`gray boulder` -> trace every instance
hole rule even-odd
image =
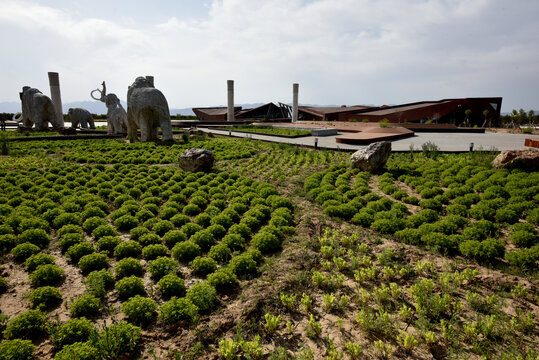
[[[214,157],[212,151],[205,149],[191,148],[182,153],[179,157],[179,165],[183,170],[193,172],[204,171],[208,171],[212,169],[214,162]]]
[[[529,149],[522,149],[520,150],[507,150],[502,152],[494,159],[492,163],[494,167],[499,168],[517,168],[529,171],[539,171],[539,150]]]
[[[378,142],[371,144],[367,147],[359,150],[352,154],[350,158],[352,167],[357,168],[363,171],[374,172],[383,167],[386,163],[389,156],[391,152],[391,143],[386,141]]]

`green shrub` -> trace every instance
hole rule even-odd
[[[60,292],[56,287],[48,286],[44,286],[37,288],[30,293],[28,297],[31,304],[32,308],[36,308],[40,310],[44,310],[52,308],[59,304],[62,300],[62,296]]]
[[[118,259],[122,259],[127,257],[131,257],[136,258],[141,254],[142,250],[142,246],[137,242],[132,240],[128,240],[120,243],[115,247],[114,252],[114,256]]]
[[[181,231],[177,230],[173,230],[169,231],[164,235],[162,239],[165,245],[169,248],[173,248],[176,243],[182,242],[187,240],[187,238],[185,234]]]
[[[118,262],[115,266],[115,270],[116,278],[119,279],[129,276],[142,276],[143,272],[142,266],[138,260],[134,258],[128,257],[129,258],[124,258],[118,261]]]
[[[536,225],[534,226],[539,226],[539,208],[535,208],[529,211],[527,216],[526,219],[529,223]]]
[[[246,242],[244,238],[241,235],[237,234],[229,234],[225,236],[224,236],[221,242],[221,244],[223,244],[230,248],[230,249],[234,251],[237,250],[241,250],[245,248]]]
[[[83,256],[91,254],[95,252],[95,250],[91,243],[87,241],[83,241],[72,246],[67,250],[66,255],[71,261],[73,263],[78,264],[79,261]]]
[[[207,257],[198,256],[192,261],[191,261],[190,265],[194,273],[199,276],[204,277],[209,274],[215,271],[217,267],[217,263],[214,259]]]
[[[200,213],[201,211],[200,207],[195,204],[187,204],[183,209],[183,214],[187,215],[188,216],[194,216]]]
[[[512,231],[509,236],[510,239],[513,244],[518,247],[523,248],[527,248],[535,245],[539,243],[538,237],[534,233],[522,230],[518,230],[516,231]]]
[[[46,248],[50,241],[50,239],[46,231],[42,229],[29,229],[22,232],[19,236],[19,242],[22,243],[28,242],[36,245],[42,248]]]
[[[38,287],[51,285],[55,285],[61,283],[65,278],[65,271],[57,265],[51,264],[45,264],[37,267],[35,271],[28,276],[33,287]]]
[[[145,247],[145,246],[153,244],[159,244],[161,243],[161,239],[159,236],[159,235],[153,233],[149,233],[141,236],[138,240],[141,246]]]
[[[35,339],[44,334],[45,334],[47,327],[47,323],[46,314],[38,310],[28,310],[28,311],[21,313],[17,316],[9,321],[3,334],[9,339],[19,338],[22,339]]]
[[[74,359],[81,360],[101,360],[98,349],[93,346],[91,342],[76,342],[66,346],[55,355],[54,360],[70,360]]]
[[[245,253],[240,255],[233,257],[230,261],[228,266],[233,273],[238,276],[257,276],[257,263],[251,255]]]
[[[61,237],[67,234],[79,234],[84,235],[84,230],[78,225],[72,224],[68,224],[63,226],[56,232],[59,237]]]
[[[92,218],[104,218],[106,217],[106,213],[100,208],[96,206],[87,206],[83,212],[82,217],[87,220],[87,219]]]
[[[167,220],[160,220],[154,224],[152,229],[157,235],[161,236],[165,235],[167,232],[174,229],[174,226],[172,222]]]
[[[221,225],[217,224],[212,224],[214,225],[210,225],[206,230],[216,239],[220,239],[227,234],[227,230]]]
[[[228,233],[229,234],[237,234],[244,238],[248,238],[251,234],[251,228],[247,225],[244,223],[240,223],[238,224],[234,224],[229,228]]]
[[[182,226],[181,230],[188,238],[197,232],[202,230],[202,228],[200,225],[193,223],[189,222],[191,223],[186,223],[186,224]]]
[[[173,325],[181,321],[195,322],[197,318],[198,310],[197,306],[193,304],[190,300],[186,298],[181,298],[173,297],[169,301],[160,306],[159,311],[159,320],[167,325]]]
[[[531,271],[535,270],[538,266],[539,254],[539,247],[537,245],[529,249],[523,249],[511,251],[505,253],[505,258],[511,265],[519,268],[525,271]]]
[[[157,258],[158,257],[162,256],[166,256],[168,251],[167,247],[161,244],[153,244],[147,246],[143,248],[142,253],[143,258],[147,260],[152,260]]]
[[[181,297],[185,295],[186,291],[184,280],[174,274],[170,273],[163,276],[157,283],[159,291],[164,298],[169,298],[174,296]]]
[[[87,274],[93,271],[101,270],[102,269],[106,269],[109,265],[108,261],[108,257],[104,254],[100,253],[95,253],[82,256],[79,261],[78,264],[79,267],[84,274]]]
[[[443,206],[441,202],[435,199],[424,199],[420,201],[419,206],[424,209],[429,209],[433,210],[437,212],[441,212],[443,210]]]
[[[112,274],[107,270],[103,269],[98,271],[91,272],[87,277],[85,281],[88,291],[91,294],[98,297],[102,297],[106,294],[107,290],[111,289],[114,284],[114,278]]]
[[[277,251],[280,249],[281,245],[279,238],[273,234],[268,232],[263,232],[261,231],[252,237],[251,244],[254,248],[259,250],[263,253],[269,253]]]
[[[33,354],[36,348],[36,346],[29,340],[13,339],[15,340],[10,340],[4,341],[0,343],[0,360],[31,360],[35,359]]]
[[[79,227],[82,223],[82,219],[79,214],[65,212],[60,214],[53,220],[53,224],[56,229],[58,229],[68,224],[79,225]]]
[[[119,243],[121,242],[121,238],[120,238],[116,236],[104,236],[97,241],[96,245],[97,249],[101,252],[105,252],[109,255],[113,254],[114,250]]]
[[[156,316],[157,304],[154,300],[137,295],[122,303],[121,308],[122,312],[126,314],[129,321],[135,324],[140,325],[146,325],[152,322]]]
[[[189,222],[190,220],[189,216],[182,214],[176,214],[178,215],[174,215],[170,220],[176,227],[180,227]]]
[[[104,218],[95,216],[89,218],[85,220],[82,226],[82,227],[86,233],[91,234],[97,227],[108,224],[106,220]]]
[[[207,227],[210,225],[211,221],[211,216],[206,213],[202,213],[198,215],[197,215],[194,220],[195,223],[203,227]]]
[[[78,318],[72,319],[54,329],[51,335],[52,335],[53,341],[57,349],[61,349],[65,346],[78,342],[86,342],[92,337],[96,337],[97,332],[92,322],[85,318]]]
[[[174,216],[179,213],[179,210],[176,208],[171,206],[167,206],[162,208],[158,215],[158,217],[165,220],[169,220]]]
[[[101,302],[99,298],[94,296],[90,294],[81,295],[78,299],[74,300],[69,309],[72,318],[78,318],[83,317],[88,318],[92,318],[100,314]]]
[[[493,208],[487,203],[483,202],[479,202],[479,203],[472,207],[469,211],[470,216],[471,216],[476,219],[494,220],[496,214],[496,210]]]
[[[139,222],[144,222],[155,217],[155,215],[153,212],[146,208],[144,208],[137,212],[135,216]]]
[[[148,271],[154,279],[159,279],[164,276],[170,274],[176,274],[179,268],[179,264],[173,259],[164,255],[153,260],[149,261]]]
[[[214,308],[216,299],[216,291],[214,287],[205,282],[201,282],[195,284],[187,290],[186,299],[190,300],[194,305],[198,307],[199,311],[203,313],[211,311]]]
[[[139,226],[130,230],[130,239],[136,241],[138,241],[140,238],[142,236],[149,233],[151,231],[145,227],[141,226]]]
[[[497,210],[496,211],[495,218],[498,223],[502,223],[513,224],[519,221],[519,215],[513,210],[507,207],[503,208],[501,208]]]
[[[185,242],[178,243],[173,247],[172,252],[173,257],[179,261],[184,262],[189,262],[201,253],[200,246],[192,241],[183,241]]]
[[[109,326],[103,330],[100,334],[97,347],[102,357],[106,359],[118,359],[121,354],[135,351],[139,345],[141,340],[141,328],[128,323],[124,321],[122,321]]]
[[[502,241],[493,239],[487,239],[482,241],[472,240],[467,240],[459,244],[459,249],[462,254],[468,257],[474,258],[478,260],[486,261],[490,262],[499,257],[503,257],[505,250],[505,245]]]
[[[135,228],[138,224],[138,219],[131,215],[127,214],[126,214],[114,220],[114,224],[118,230],[123,231],[131,230],[131,229]]]
[[[383,234],[394,234],[395,232],[404,228],[406,224],[404,220],[400,219],[379,219],[377,220],[373,221],[370,228]]]
[[[86,241],[83,234],[77,233],[67,233],[59,238],[59,244],[62,250],[62,253],[64,253],[72,246]]]
[[[92,235],[96,241],[105,236],[114,236],[118,235],[116,229],[111,226],[107,224],[108,225],[101,225],[96,228],[92,231]]]
[[[31,256],[40,252],[40,248],[36,245],[29,243],[23,243],[14,247],[11,251],[11,253],[17,261],[24,261]]]
[[[395,237],[401,241],[401,242],[412,245],[418,245],[422,244],[420,231],[418,229],[410,228],[406,228],[395,232]]]
[[[0,255],[4,254],[12,250],[17,244],[17,237],[13,234],[4,234],[0,235]]]
[[[426,244],[432,249],[443,254],[448,254],[454,251],[457,245],[452,237],[442,233],[436,232],[432,232],[421,237],[421,241]]]
[[[221,264],[226,263],[229,261],[232,255],[231,251],[226,244],[221,243],[216,245],[212,246],[209,251],[208,256],[216,261]]]
[[[136,295],[144,295],[145,293],[144,285],[142,279],[135,276],[129,276],[122,279],[116,282],[115,288],[118,292],[120,299],[127,299]]]
[[[208,283],[214,287],[217,291],[221,293],[230,291],[238,286],[239,282],[235,274],[228,268],[222,268],[208,275],[207,278]]]
[[[55,259],[53,255],[41,253],[37,253],[37,254],[32,255],[26,259],[25,264],[27,270],[31,272],[35,270],[39,265],[49,264],[53,264],[55,263]]]

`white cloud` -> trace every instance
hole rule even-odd
[[[145,22],[143,14],[136,14],[135,4],[123,21],[86,17],[74,11],[43,6],[33,1],[0,1],[0,21],[5,24],[8,53],[18,55],[1,58],[0,65],[9,71],[0,92],[0,100],[15,101],[20,87],[27,84],[47,90],[46,71],[60,71],[64,101],[89,100],[89,92],[105,79],[109,89],[124,99],[127,86],[139,75],[155,75],[156,84],[166,95],[172,107],[222,104],[226,102],[226,79],[236,79],[236,102],[290,101],[292,82],[300,82],[300,102],[325,104],[392,103],[464,96],[504,96],[504,111],[514,107],[539,108],[539,102],[533,95],[539,83],[532,73],[538,67],[539,29],[535,17],[539,9],[539,3],[524,0],[508,3],[502,0],[467,1],[463,0],[315,0],[215,0],[208,7],[208,16],[196,19],[182,18],[181,14],[171,13],[168,19],[159,23]]]

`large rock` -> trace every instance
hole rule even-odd
[[[494,159],[492,163],[494,167],[499,168],[518,168],[529,171],[539,171],[539,150],[527,149],[523,149],[521,150],[506,150],[501,153]]]
[[[350,159],[351,161],[352,167],[358,168],[364,171],[374,172],[383,167],[386,163],[389,156],[391,152],[391,143],[387,141],[379,142],[371,144],[366,148],[359,150],[352,154]]]
[[[212,151],[205,149],[191,148],[182,153],[179,157],[179,165],[183,170],[193,172],[204,171],[208,171],[212,169],[214,162],[214,157]]]

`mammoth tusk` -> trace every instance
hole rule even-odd
[[[22,119],[22,114],[23,113],[19,112],[15,114],[14,114],[12,118],[13,121],[20,122]]]
[[[92,90],[90,94],[91,96],[94,100],[101,101],[102,95],[102,91],[98,89]],[[98,98],[94,97],[93,93],[96,93],[94,92],[98,92],[100,93],[100,97]]]

